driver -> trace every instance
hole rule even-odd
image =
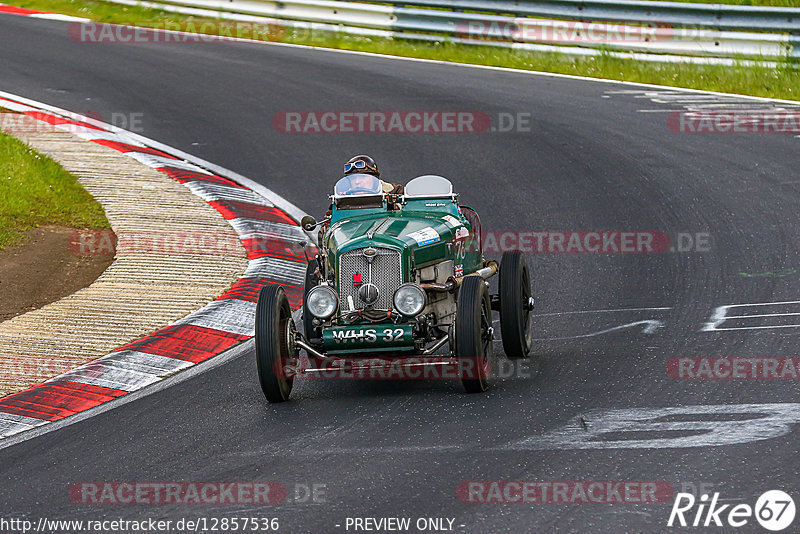
[[[378,184],[380,184],[380,188],[383,189],[384,183],[372,175],[363,173],[350,174],[346,182],[349,183],[347,193],[360,191],[362,192],[369,191],[376,191]],[[337,184],[337,189],[339,188],[339,184]]]
[[[380,179],[380,173],[374,159],[367,155],[362,154],[351,158],[344,164],[344,176],[355,174],[370,174]],[[383,193],[390,194],[403,194],[403,186],[400,184],[393,184],[380,180]],[[357,180],[360,178],[354,178]],[[369,184],[365,184],[367,187]]]
[[[348,176],[352,175],[351,182],[351,188],[356,189],[371,189],[373,185],[366,175],[370,175],[378,178],[383,193],[387,194],[402,195],[404,191],[403,184],[393,184],[380,180],[380,172],[373,158],[367,155],[362,154],[350,158],[344,165],[343,176]],[[324,223],[320,225],[318,235],[318,245],[322,248],[322,237],[329,223]],[[332,212],[332,205],[327,211],[325,215],[326,219],[330,217]],[[397,205],[392,203],[389,209],[397,209]]]

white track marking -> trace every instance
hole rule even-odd
[[[539,314],[535,314],[536,317],[553,316],[557,316],[579,314],[608,313],[622,312],[639,311],[660,311],[671,310],[671,307],[648,307],[646,308],[634,308],[612,309],[588,310],[549,313]]]
[[[565,449],[670,448],[706,447],[747,443],[781,437],[792,431],[794,425],[800,423],[800,403],[777,403],[772,404],[706,405],[679,407],[656,408],[608,409],[593,410],[581,416],[576,416],[565,426],[545,433],[513,442],[501,448],[529,450],[548,449],[561,450]],[[663,437],[664,432],[694,432],[693,436]],[[752,415],[747,419],[732,419],[742,414]],[[626,432],[632,432],[634,437],[627,439],[623,438]],[[719,420],[719,415],[730,416],[731,420]],[[643,433],[653,433],[655,437],[641,437]],[[610,439],[603,439],[608,433]]]
[[[682,109],[687,116],[702,117],[714,112],[721,111],[736,112],[742,114],[754,114],[752,120],[743,122],[757,122],[756,116],[772,112],[798,112],[800,102],[774,101],[763,101],[759,104],[749,99],[745,99],[737,95],[705,94],[687,94],[673,89],[666,91],[628,90],[606,91],[607,95],[631,96],[635,99],[647,99],[654,103],[669,106],[668,108],[644,109],[636,110],[641,113],[672,113]]]
[[[35,14],[25,15],[34,18],[59,21],[77,22],[87,23],[91,22],[91,19],[66,15],[62,14],[52,13],[43,13],[39,14]]]
[[[728,310],[735,308],[745,308],[769,306],[785,306],[800,305],[800,301],[781,301],[783,302],[763,303],[757,303],[726,305],[715,308],[709,320],[700,330],[705,332],[716,331],[751,330],[787,328],[799,328],[800,324],[765,325],[755,326],[732,326],[721,328],[719,327],[726,322],[739,319],[777,317],[797,317],[800,313],[788,311],[784,313],[772,313],[745,315],[738,315],[732,316],[728,315]]]
[[[800,315],[800,313],[794,313],[776,314],[762,314],[754,315],[732,316],[727,316],[726,319],[747,318],[759,318],[768,317],[789,316],[793,316]]]

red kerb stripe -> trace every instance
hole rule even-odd
[[[207,359],[248,338],[247,336],[222,331],[194,325],[174,325],[162,329],[141,339],[120,347],[117,351],[132,350],[173,358],[196,363]]]
[[[76,383],[67,381],[56,381],[35,386],[28,390],[11,395],[0,400],[0,411],[8,413],[52,421],[92,408],[107,401],[126,393],[125,391],[93,385]]]
[[[129,144],[105,139],[94,139],[93,142],[119,151],[124,153],[131,152],[136,152],[160,156],[171,159],[178,159],[166,153],[158,150]]]

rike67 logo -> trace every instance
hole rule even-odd
[[[714,493],[710,500],[708,494],[703,494],[698,501],[692,493],[677,493],[667,525],[670,527],[677,526],[709,527],[710,526],[739,528],[748,524],[754,518],[765,529],[772,531],[782,531],[793,523],[796,512],[795,504],[792,498],[786,493],[780,490],[770,490],[761,495],[757,500],[754,507],[746,503],[734,504],[719,504],[720,498],[720,493]]]

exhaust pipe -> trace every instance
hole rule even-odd
[[[483,262],[485,266],[473,273],[458,277],[450,276],[445,283],[424,283],[419,285],[424,289],[435,292],[453,292],[460,287],[464,279],[470,276],[479,276],[486,280],[499,272],[499,267],[496,261],[492,260]]]

